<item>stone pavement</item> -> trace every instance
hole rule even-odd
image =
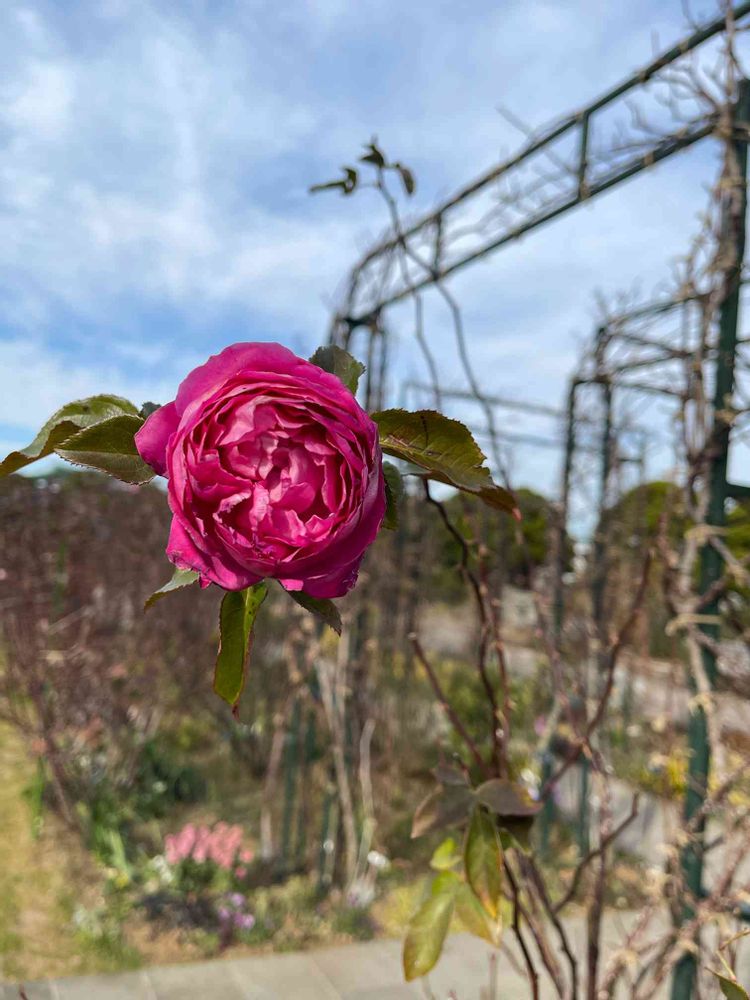
[[[148,969],[130,973],[82,977],[27,984],[24,988],[28,1000],[214,1000],[408,1000],[426,996],[421,984],[404,984],[401,968],[401,943],[394,940],[384,940],[300,953],[260,956]],[[460,934],[449,937],[440,961],[429,978],[435,1000],[446,1000],[452,990],[457,1000],[481,1000],[481,990],[489,985],[488,945],[468,935]],[[507,958],[500,955],[497,996],[502,1000],[529,1000],[530,992],[526,979],[514,972]],[[605,954],[621,936],[624,927],[635,915],[625,913],[607,921],[604,933]],[[569,924],[576,954],[584,954],[584,931],[580,920]],[[18,1000],[23,996],[16,985],[0,985],[0,1000]],[[551,1000],[552,992],[546,988],[541,989],[542,1000]]]
[[[401,946],[399,941],[376,941],[302,953],[261,956],[155,968],[124,974],[81,977],[28,984],[24,987],[28,1000],[199,1000],[363,1000],[404,1000],[425,996],[420,984],[404,984],[401,968]],[[443,1000],[451,989],[455,989],[460,1000],[479,1000],[480,987],[488,985],[488,947],[467,935],[454,935],[447,942],[443,957],[429,979],[435,996]],[[499,995],[505,1000],[528,1000],[528,986],[509,969],[498,978],[501,985]],[[18,986],[0,986],[0,1000],[19,1000]]]

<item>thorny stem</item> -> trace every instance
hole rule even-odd
[[[481,755],[474,741],[445,695],[434,670],[427,657],[416,634],[412,633],[409,638],[417,658],[427,674],[438,702],[457,733],[466,745],[476,763],[485,777],[491,777],[491,772],[486,762]]]
[[[424,488],[427,501],[436,508],[442,521],[446,528],[459,545],[461,552],[460,570],[465,581],[470,584],[479,616],[481,628],[477,664],[481,679],[488,701],[491,712],[491,738],[493,750],[493,758],[497,775],[501,776],[508,771],[504,750],[507,745],[507,720],[503,719],[503,740],[501,741],[498,729],[501,717],[495,691],[487,671],[486,655],[489,624],[485,599],[487,587],[481,584],[475,573],[471,570],[469,562],[470,557],[469,548],[466,540],[451,521],[443,504],[432,497],[428,483],[425,479]]]

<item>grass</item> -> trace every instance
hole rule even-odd
[[[72,841],[53,819],[47,819],[38,839],[34,838],[32,808],[23,793],[34,778],[34,767],[14,730],[0,726],[0,914],[0,979],[31,979],[68,972],[82,965],[76,933],[70,922],[70,884],[71,866],[86,865],[82,850],[74,851]]]

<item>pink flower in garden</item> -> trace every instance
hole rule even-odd
[[[277,344],[239,343],[225,349],[189,374],[180,387],[175,400],[153,412],[135,438],[141,457],[169,481],[168,494],[173,520],[166,554],[179,567],[200,572],[202,586],[214,582],[227,590],[241,590],[268,577],[278,579],[286,589],[322,598],[340,597],[353,587],[363,555],[380,528],[385,510],[385,492],[377,427],[338,378]]]
[[[229,825],[220,821],[213,828],[206,826],[196,827],[188,823],[177,835],[167,835],[165,839],[165,856],[168,863],[174,865],[189,858],[200,864],[210,861],[229,872],[240,860],[246,864],[253,859],[253,851],[243,848],[243,831],[239,825]],[[243,867],[243,877],[248,871]]]

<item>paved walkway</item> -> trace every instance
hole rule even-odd
[[[401,946],[399,941],[378,941],[302,953],[262,956],[156,968],[118,975],[80,977],[25,985],[27,1000],[199,1000],[362,1000],[402,1000],[425,996],[420,984],[404,984],[400,960]],[[447,942],[444,955],[430,979],[435,996],[443,1000],[451,989],[455,989],[460,1000],[479,1000],[479,988],[488,984],[488,947],[468,936],[456,935]],[[501,976],[503,1000],[528,1000],[528,987],[511,971]],[[0,1000],[19,1000],[17,986],[0,987]]]
[[[408,1000],[426,997],[421,984],[404,984],[401,968],[401,943],[390,939],[302,953],[262,956],[156,968],[125,974],[81,977],[29,984],[24,987],[27,1000]],[[440,961],[429,979],[435,1000],[447,1000],[449,994],[460,1000],[481,1000],[489,981],[488,946],[469,935],[459,934],[449,938]],[[525,979],[514,972],[507,958],[500,956],[497,996],[502,1000],[529,1000],[529,987]],[[633,914],[623,914],[610,919],[604,933],[605,953],[622,933],[621,919],[628,923]],[[584,954],[583,926],[578,921],[568,924],[576,952]],[[19,986],[0,985],[0,1000],[20,1000]],[[543,1000],[551,1000],[552,992],[544,987],[541,992]]]

